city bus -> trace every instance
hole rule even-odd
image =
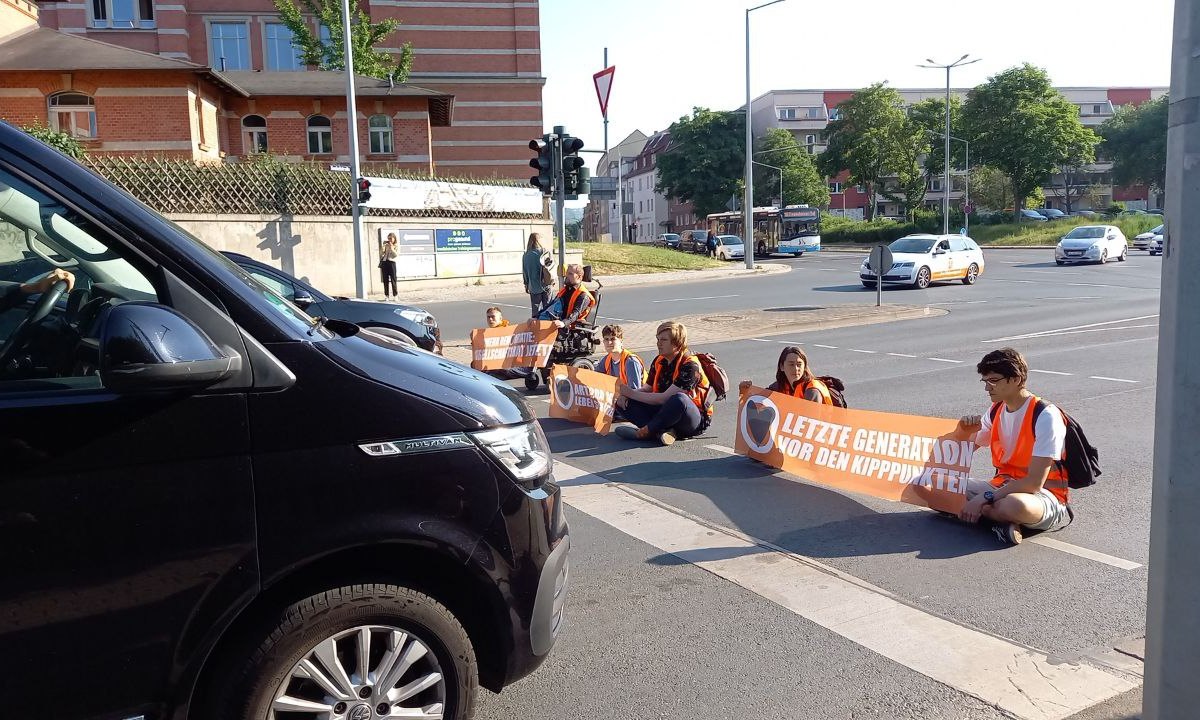
[[[806,252],[815,252],[821,250],[820,223],[820,209],[805,205],[784,206],[782,213],[778,207],[759,207],[754,209],[754,253],[761,257],[776,253],[800,257]],[[742,232],[743,216],[742,212],[725,212],[708,215],[706,219],[709,233],[735,235],[746,239]]]

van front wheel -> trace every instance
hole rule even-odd
[[[220,717],[240,720],[392,717],[466,719],[472,716],[479,675],[474,650],[464,628],[449,610],[431,597],[408,588],[384,584],[362,584],[336,588],[308,597],[284,610],[228,686]]]

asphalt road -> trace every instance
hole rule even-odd
[[[1046,659],[1038,668],[1101,667],[1092,658],[1144,634],[1160,258],[1132,252],[1127,263],[1058,268],[1043,250],[988,252],[988,270],[976,286],[943,285],[924,290],[885,290],[885,302],[946,307],[947,315],[880,325],[780,335],[708,346],[733,378],[768,383],[781,345],[803,344],[817,373],[841,377],[852,407],[942,417],[984,412],[988,402],[973,365],[986,351],[1009,344],[1023,351],[1032,366],[1031,389],[1072,413],[1100,449],[1104,473],[1096,486],[1072,494],[1077,521],[1047,540],[1003,548],[991,535],[916,507],[830,490],[729,454],[734,442],[735,401],[721,402],[707,435],[666,448],[644,446],[551,419],[543,421],[558,461],[584,478],[564,482],[574,537],[568,626],[544,669],[497,696],[482,694],[479,717],[618,718],[940,718],[1065,717],[1083,706],[1064,700],[1061,714],[1036,714],[993,700],[1004,691],[976,688],[971,674],[983,672],[986,650],[949,675],[937,663],[956,644],[1006,642]],[[665,319],[678,314],[745,308],[874,303],[874,292],[861,289],[854,272],[862,256],[829,253],[788,261],[792,272],[756,278],[610,289],[600,313],[629,320]],[[831,615],[804,603],[815,593],[780,590],[791,560],[816,566],[867,602],[885,601],[943,629],[942,634],[915,641],[891,630],[879,613]],[[429,306],[447,329],[462,321],[464,337],[487,300]],[[680,550],[654,532],[665,523],[713,537],[712,546]],[[762,567],[748,574],[737,568],[733,537],[754,539]],[[1134,674],[1107,669],[1101,679],[1137,684]],[[975,458],[976,474],[987,474],[989,460],[983,450]],[[544,417],[546,395],[533,394],[530,403]]]

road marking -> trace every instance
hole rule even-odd
[[[1030,369],[1030,372],[1052,375],[1063,376],[1070,376],[1074,374],[1072,373],[1055,371],[1036,369]]]
[[[1049,301],[1085,300],[1101,299],[1101,296],[1079,296],[1075,297],[1047,297],[1037,298],[1038,300]]]
[[[837,346],[824,345],[820,344],[814,344],[815,347],[817,347],[825,349],[838,349]]]
[[[699,297],[683,298],[657,300],[649,301],[652,303],[665,303],[686,301],[703,300],[714,299],[735,298],[740,296],[736,294],[730,295],[706,296]]]
[[[836,569],[767,542],[712,523],[662,503],[635,490],[558,462],[555,471],[566,503],[624,533],[742,587],[873,652],[1022,719],[1059,720],[1136,687],[1138,683],[1091,666],[1049,658],[1045,653],[920,610],[886,591]]]
[[[900,353],[888,352],[887,355],[896,357],[911,358],[917,358],[917,355],[906,354]]]
[[[1027,539],[1028,541],[1043,546],[1126,570],[1134,570],[1141,567],[1141,564],[1074,545],[1041,535]]]
[[[990,302],[986,300],[971,300],[969,301],[952,301],[948,302],[926,303],[927,306],[958,305],[983,304]]]
[[[719,452],[731,455],[738,455],[735,449],[726,446],[714,444],[704,445],[705,448],[713,450]]]
[[[770,340],[761,338],[751,338],[752,341],[763,342],[769,343],[774,341]]]
[[[848,349],[848,351],[857,353],[868,354],[877,354],[877,351],[870,350],[856,349]]]
[[[947,359],[935,357],[928,357],[924,359],[934,361],[948,363],[960,364],[965,362],[961,360]]]
[[[491,306],[496,306],[525,309],[529,309],[529,305],[521,305],[511,304],[487,300],[470,300],[468,301]]]
[[[1041,331],[991,340],[986,340],[982,342],[1002,342],[1040,337],[1057,334],[1065,334],[1069,331],[1074,331],[1142,320],[1160,317],[1157,314],[1148,315],[1088,324]]]
[[[598,316],[602,319],[610,320],[614,320],[620,322],[643,322],[641,321],[621,318],[609,316]]]
[[[1102,376],[1089,376],[1089,379],[1103,380],[1124,383],[1135,384],[1140,381],[1134,380],[1117,378]]]

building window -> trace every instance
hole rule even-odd
[[[808,119],[821,119],[823,114],[822,108],[810,107],[805,109],[805,117]]]
[[[842,194],[842,186],[840,182],[829,182],[829,192],[832,194]]]
[[[1107,104],[1097,104],[1093,106],[1093,115],[1103,115],[1108,113],[1108,108]]]
[[[300,50],[294,45],[294,35],[289,28],[281,23],[266,23],[265,28],[265,43],[266,69],[272,71],[297,71],[305,69],[300,56]]]
[[[242,124],[245,152],[250,153],[262,153],[268,151],[267,129],[265,119],[259,115],[247,115],[242,120]]]
[[[332,154],[332,131],[330,118],[322,115],[314,115],[308,118],[307,126],[308,150],[309,154]]]
[[[371,116],[368,121],[370,146],[370,152],[374,154],[393,154],[393,134],[390,117],[380,114]]]
[[[934,178],[929,180],[929,190],[935,192],[942,192],[942,180],[940,179]]]
[[[154,0],[92,0],[91,6],[92,18],[92,27],[97,28],[130,29],[152,29],[156,27],[153,10]]]
[[[855,192],[860,193],[865,193],[865,187],[862,185],[855,185],[854,188]]]
[[[835,107],[829,111],[829,121],[836,121],[841,119],[840,109]]]
[[[97,128],[94,98],[81,93],[64,92],[50,96],[48,105],[51,128],[80,139],[93,139],[97,137]]]
[[[251,70],[247,23],[243,22],[211,22],[210,27],[210,43],[211,63],[212,67],[218,70]]]
[[[805,134],[805,144],[809,145],[811,146],[817,142],[817,135],[813,134]]]
[[[792,120],[797,119],[797,108],[790,107],[788,108],[778,108],[778,118],[781,120]]]

